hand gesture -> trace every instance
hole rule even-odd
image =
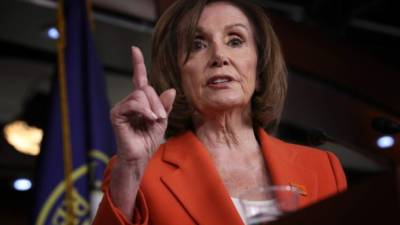
[[[116,139],[118,149],[117,153],[118,157],[126,163],[135,163],[138,161],[143,161],[147,162],[161,143],[167,127],[168,115],[172,108],[176,93],[174,89],[165,90],[159,97],[153,87],[148,84],[147,74],[142,53],[139,48],[132,47],[132,54],[133,74],[132,78],[133,90],[129,95],[115,105],[111,111],[111,119]]]

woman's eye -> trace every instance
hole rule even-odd
[[[229,40],[228,45],[234,47],[240,47],[243,43],[243,41],[239,38],[231,38],[233,39]]]
[[[192,49],[194,50],[198,50],[202,49],[206,47],[206,43],[202,40],[200,39],[195,39],[193,43]]]

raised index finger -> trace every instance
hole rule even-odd
[[[132,62],[133,70],[132,81],[134,88],[134,89],[138,89],[147,85],[148,84],[147,73],[145,66],[144,61],[143,55],[139,48],[135,47],[131,47],[132,57]]]

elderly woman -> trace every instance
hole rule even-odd
[[[106,171],[103,185],[104,197],[99,207],[94,224],[227,224],[244,224],[231,198],[259,187],[265,187],[276,184],[292,185],[300,190],[300,203],[302,207],[346,189],[346,180],[338,159],[331,153],[283,142],[268,135],[264,128],[273,127],[279,119],[286,91],[286,72],[278,41],[268,19],[262,10],[244,1],[200,1],[180,0],[171,6],[160,19],[156,26],[153,41],[151,82],[148,81],[142,55],[138,48],[132,48],[133,62],[133,92],[112,108],[111,117],[117,140],[118,151]],[[261,201],[266,200],[253,195]],[[165,136],[166,142],[162,143]]]

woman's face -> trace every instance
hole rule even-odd
[[[230,3],[224,2],[216,2],[207,5],[201,14],[197,27],[197,32],[193,43],[186,43],[192,46],[192,52],[185,64],[186,53],[181,50],[179,54],[179,63],[185,95],[196,110],[202,113],[210,113],[237,108],[245,108],[249,106],[251,98],[254,92],[256,84],[256,75],[257,59],[256,46],[252,27],[248,19],[240,9]]]

